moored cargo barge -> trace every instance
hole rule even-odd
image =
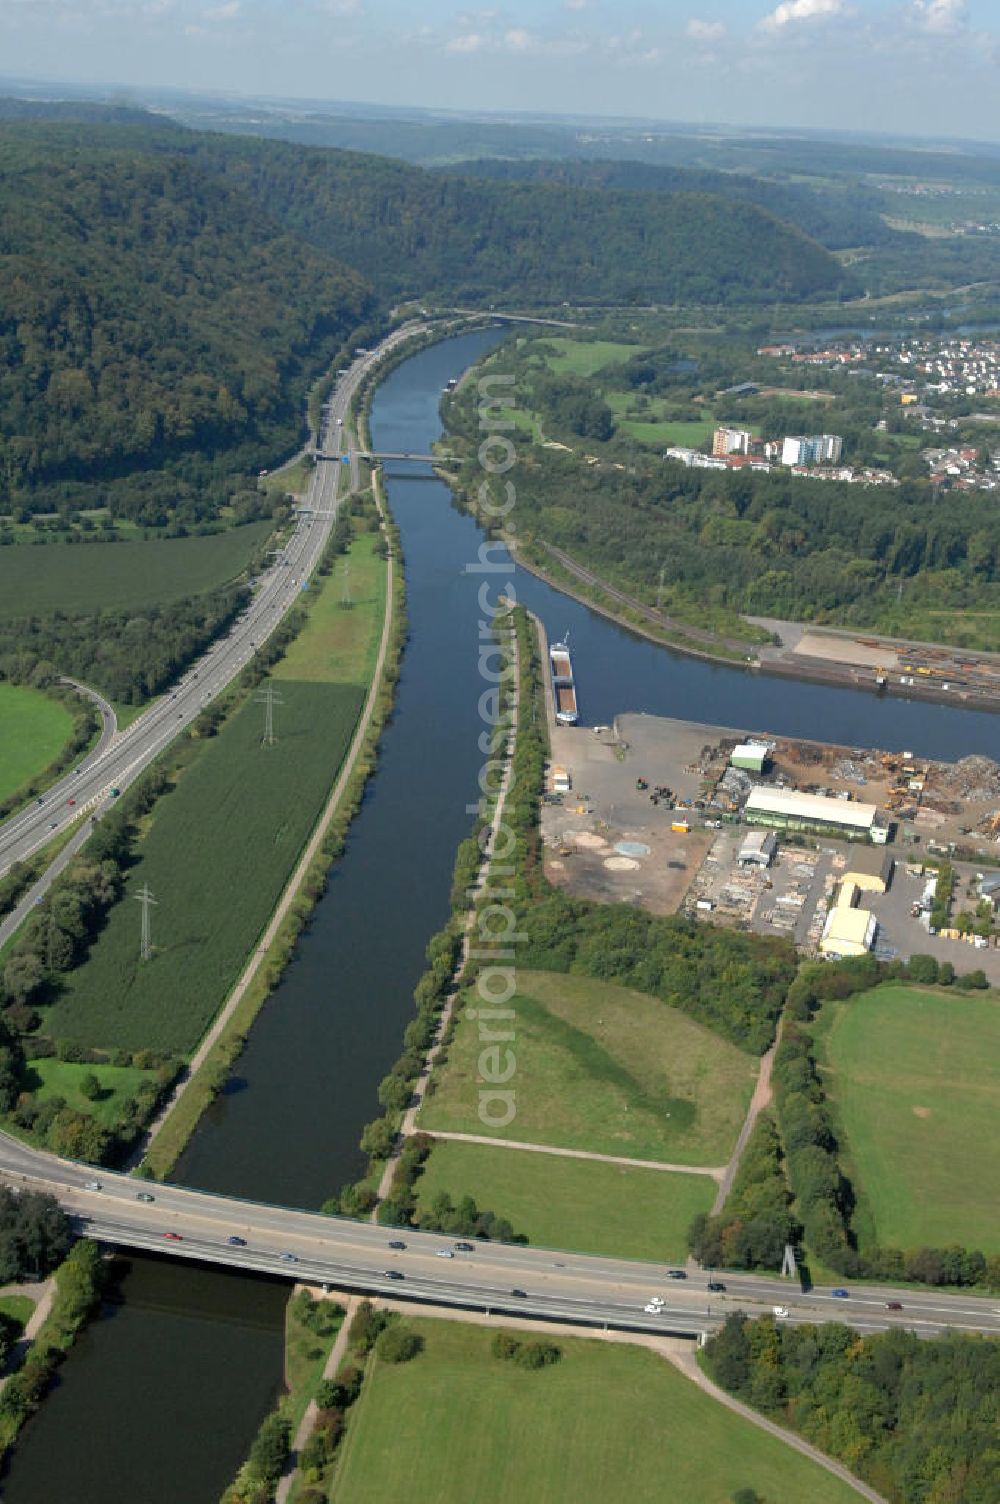
[[[563,724],[575,724],[578,719],[578,706],[571,659],[567,642],[556,642],[551,645],[549,653],[554,695],[556,720]]]

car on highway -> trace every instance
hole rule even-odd
[[[148,1203],[154,1202],[155,1198],[151,1193],[143,1191],[136,1193],[136,1199],[141,1202]]]
[[[75,806],[76,802],[76,798],[70,798],[66,801],[68,806]]]
[[[232,1235],[228,1237],[227,1242],[230,1246],[246,1246],[246,1239],[243,1238],[237,1235]]]
[[[165,1239],[173,1241],[183,1241],[182,1235],[181,1235],[173,1231],[168,1231],[163,1234]]]
[[[456,1242],[454,1246],[457,1251],[469,1253],[474,1252],[474,1244],[464,1241],[460,1242]]]
[[[510,1292],[511,1296],[521,1298],[527,1298],[527,1292],[521,1288],[513,1287]]]
[[[436,1256],[448,1259],[453,1259],[455,1255],[453,1251],[449,1249],[438,1249],[436,1252]]]
[[[886,1301],[886,1309],[892,1311],[903,1311],[903,1305],[901,1302],[894,1300]]]
[[[665,1298],[655,1295],[649,1298],[651,1304],[659,1307],[665,1305]]]
[[[283,1251],[280,1255],[280,1257],[283,1261],[292,1262],[298,1262],[298,1256],[289,1251]]]
[[[102,1188],[102,1183],[98,1180],[92,1179],[85,1182],[84,1188],[91,1191],[100,1191]]]
[[[778,1319],[786,1319],[789,1315],[789,1308],[779,1305],[773,1306],[773,1314]]]
[[[707,1290],[712,1293],[718,1293],[726,1290],[726,1286],[723,1282],[715,1280],[710,1280],[707,1284]]]
[[[404,1250],[406,1247],[406,1243],[400,1239],[389,1240],[388,1246],[390,1249],[397,1250]]]
[[[667,1277],[674,1280],[683,1280],[687,1278],[687,1275],[685,1271],[677,1269],[672,1269],[667,1271]]]
[[[847,1289],[843,1287],[836,1287],[831,1292],[832,1297],[840,1299],[845,1299],[849,1298],[849,1293]]]
[[[384,1277],[389,1279],[398,1281],[403,1279],[404,1277],[403,1273],[398,1270],[393,1269],[383,1271]]]
[[[664,1309],[662,1305],[652,1302],[645,1304],[643,1309],[646,1313],[659,1315],[663,1314]]]

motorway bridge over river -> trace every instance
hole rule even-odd
[[[471,1253],[441,1235],[408,1229],[398,1230],[297,1209],[271,1206],[102,1170],[60,1158],[0,1133],[0,1176],[15,1188],[42,1190],[55,1196],[83,1235],[114,1245],[396,1299],[560,1321],[591,1327],[697,1336],[718,1326],[734,1308],[761,1315],[780,1304],[793,1322],[815,1322],[838,1318],[865,1332],[901,1326],[932,1337],[948,1327],[1000,1337],[1000,1309],[984,1298],[919,1290],[861,1287],[844,1300],[823,1287],[803,1291],[796,1280],[724,1274],[725,1292],[709,1292],[703,1270],[672,1280],[665,1265],[525,1246],[475,1241]],[[666,1302],[656,1315],[643,1310],[654,1295]],[[888,1301],[900,1303],[901,1310],[888,1310]]]

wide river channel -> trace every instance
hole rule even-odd
[[[399,1052],[428,938],[446,918],[454,849],[468,831],[479,766],[478,575],[473,572],[483,533],[424,466],[391,465],[386,487],[405,553],[409,634],[395,715],[382,740],[378,771],[298,954],[255,1026],[233,1082],[201,1124],[175,1175],[182,1182],[275,1203],[315,1207],[360,1170],[359,1130],[377,1111],[376,1086]],[[139,1257],[108,1307],[72,1351],[53,1393],[23,1432],[1,1490],[8,1504],[48,1504],[71,1497],[78,1504],[216,1504],[280,1386],[285,1285]],[[589,724],[608,723],[620,712],[637,711],[947,758],[999,749],[1000,719],[988,714],[769,677],[677,655],[637,637],[516,568],[490,579],[515,585],[517,596],[542,617],[551,637],[571,633],[582,718]],[[376,450],[425,452],[440,433],[440,392],[500,336],[489,330],[452,339],[417,354],[391,373],[375,396],[371,427]]]

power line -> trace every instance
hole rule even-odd
[[[258,703],[262,703],[265,707],[265,721],[262,745],[268,747],[276,745],[277,741],[274,712],[275,707],[280,707],[283,703],[279,692],[275,690],[273,683],[268,682],[259,692],[256,698]]]
[[[139,893],[132,895],[142,906],[140,955],[143,962],[151,959],[153,948],[152,944],[150,907],[158,904],[145,882]]]

